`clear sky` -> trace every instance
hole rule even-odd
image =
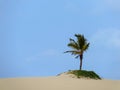
[[[84,35],[90,43],[90,47],[88,51],[84,53],[83,65],[83,69],[88,70],[92,70],[99,74],[102,78],[111,79],[120,79],[120,70],[119,72],[120,66],[120,0],[0,0],[0,78],[13,77],[25,77],[54,76],[62,72],[75,69],[79,69],[79,61],[69,54],[64,54],[63,52],[71,49],[67,45],[69,42],[69,38],[75,39],[74,34],[84,34]]]

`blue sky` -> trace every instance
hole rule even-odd
[[[63,52],[71,49],[67,45],[69,42],[69,38],[74,38],[74,34],[77,33],[84,34],[90,44],[90,47],[88,51],[84,53],[83,68],[87,70],[93,70],[97,73],[102,77],[108,79],[120,79],[120,71],[119,73],[120,65],[120,8],[120,0],[0,0],[0,43],[1,41],[0,49],[0,78],[11,77],[29,77],[50,76],[54,76],[62,72],[69,70],[75,69],[79,69],[79,61],[69,54],[64,54]]]

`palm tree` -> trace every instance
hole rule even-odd
[[[72,48],[74,50],[67,51],[64,53],[71,53],[72,55],[76,55],[75,59],[76,58],[80,58],[80,70],[82,70],[82,63],[84,51],[86,51],[88,48],[90,43],[87,43],[87,41],[85,37],[84,36],[84,35],[79,34],[75,34],[76,39],[77,38],[76,42],[75,40],[70,38],[70,43],[68,43],[68,46]]]

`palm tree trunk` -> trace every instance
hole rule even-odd
[[[83,54],[81,54],[80,57],[80,70],[82,70],[82,64]]]

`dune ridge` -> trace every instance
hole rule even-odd
[[[0,79],[0,90],[120,90],[120,80],[96,80],[82,79],[72,78],[66,75],[61,75],[59,76],[48,77],[44,77],[28,78],[8,78]]]

